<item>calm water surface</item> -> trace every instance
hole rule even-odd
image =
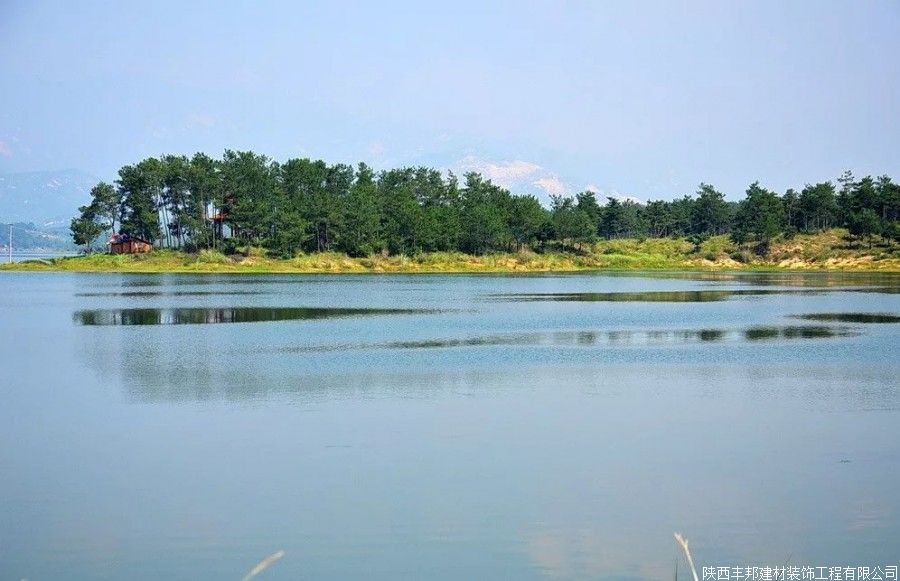
[[[687,534],[699,565],[896,565],[900,559],[900,322],[900,278],[889,276],[779,275],[305,276],[175,276],[0,273],[0,579],[240,579],[259,559],[282,548],[286,554],[259,579],[672,579],[676,552],[672,532]]]

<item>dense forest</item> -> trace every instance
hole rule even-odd
[[[847,171],[837,181],[812,184],[779,194],[753,182],[740,202],[729,202],[713,185],[701,184],[694,195],[642,203],[608,197],[603,204],[589,190],[571,197],[553,196],[547,209],[532,195],[516,195],[473,172],[459,177],[421,166],[376,172],[366,165],[327,164],[321,160],[291,159],[282,164],[252,152],[226,150],[221,160],[199,153],[192,157],[167,155],[120,168],[115,184],[101,182],[92,189],[92,200],[71,223],[75,243],[91,248],[104,233],[116,232],[146,239],[160,246],[187,250],[216,249],[229,253],[242,246],[262,246],[276,256],[291,256],[299,252],[341,251],[356,257],[375,253],[408,254],[437,251],[459,251],[474,254],[530,248],[540,250],[550,246],[578,249],[598,238],[691,237],[695,239],[727,233],[737,242],[752,242],[761,254],[775,237],[845,226],[857,240],[871,243],[879,236],[892,242],[899,237],[900,186],[887,177],[857,179]]]

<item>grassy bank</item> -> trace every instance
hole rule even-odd
[[[194,254],[163,250],[141,255],[112,255],[102,254],[0,265],[1,270],[33,271],[118,272],[293,273],[341,273],[392,272],[429,273],[500,272],[544,272],[613,269],[622,270],[692,269],[705,270],[752,270],[777,269],[899,272],[900,268],[900,247],[883,243],[870,246],[849,240],[844,230],[833,230],[813,235],[798,235],[790,240],[775,240],[766,256],[755,255],[750,245],[736,245],[726,236],[712,237],[697,245],[684,239],[631,239],[600,241],[579,251],[559,251],[506,253],[474,256],[457,253],[432,253],[413,256],[376,256],[356,258],[336,253],[301,255],[288,259],[267,257],[263,251],[251,249],[241,255],[227,256],[210,250]]]

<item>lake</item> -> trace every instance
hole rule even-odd
[[[78,255],[74,252],[53,252],[31,251],[14,251],[10,257],[7,249],[0,249],[0,263],[19,262],[34,260],[47,260]],[[0,225],[1,230],[3,225]]]
[[[0,408],[0,579],[240,579],[265,555],[285,551],[258,579],[673,579],[679,552],[671,536],[677,531],[688,536],[697,566],[896,566],[900,558],[900,322],[900,279],[897,275],[656,273],[501,276],[471,275],[141,275],[2,272],[0,278],[2,401]]]

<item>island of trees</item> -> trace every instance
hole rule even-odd
[[[453,250],[473,255],[529,249],[563,248],[577,251],[598,238],[688,237],[691,241],[725,233],[738,243],[752,243],[755,252],[765,255],[772,239],[844,226],[860,244],[880,238],[893,244],[899,237],[900,187],[889,176],[856,178],[847,171],[836,182],[824,181],[780,194],[753,182],[740,202],[731,202],[711,184],[700,184],[695,194],[643,203],[609,197],[602,203],[588,190],[570,197],[552,196],[549,209],[531,195],[516,195],[473,172],[460,177],[421,166],[375,172],[367,165],[328,164],[321,160],[291,159],[281,164],[255,152],[227,150],[220,160],[199,152],[192,157],[168,155],[121,167],[115,184],[101,182],[91,190],[92,200],[70,224],[75,242],[89,248],[110,231],[150,240],[160,246],[193,252],[210,248],[227,253],[249,246],[264,247],[272,256],[288,257],[301,253],[335,251],[358,257],[376,254],[405,255]]]

